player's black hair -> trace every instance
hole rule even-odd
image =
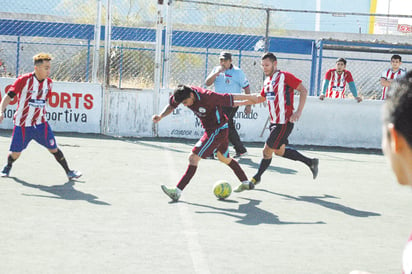
[[[343,62],[345,66],[347,62],[346,59],[341,57],[342,58],[338,58],[336,61],[336,63],[341,62]]]
[[[400,55],[396,54],[391,57],[391,61],[394,59],[396,59],[400,61],[401,62],[402,61],[402,57]]]
[[[401,133],[407,141],[412,148],[412,79],[412,71],[409,71],[405,76],[399,79],[396,79],[391,87],[390,93],[385,103],[383,115],[384,123],[387,124],[392,123],[397,132]]]
[[[184,100],[190,97],[190,93],[194,92],[191,87],[184,85],[178,85],[176,89],[175,88],[173,97],[175,102],[180,103]]]
[[[264,53],[262,56],[261,60],[268,59],[269,59],[273,62],[278,60],[277,59],[276,56],[272,53],[270,52],[266,52],[268,53]]]

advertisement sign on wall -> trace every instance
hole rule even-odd
[[[60,132],[100,133],[100,124],[102,109],[102,88],[100,84],[81,83],[53,82],[53,88],[50,99],[46,108],[47,112],[46,117],[53,131]],[[0,126],[3,129],[13,129],[13,116],[17,107],[17,96],[11,100],[9,105],[4,112],[4,119]],[[12,78],[0,78],[0,101],[5,95],[10,87],[16,79]]]

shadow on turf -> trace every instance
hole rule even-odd
[[[23,194],[29,196],[41,197],[58,199],[71,200],[83,200],[93,204],[102,205],[111,205],[103,201],[99,201],[97,196],[90,194],[85,193],[74,189],[74,181],[69,181],[62,185],[58,185],[48,186],[31,184],[15,177],[8,177],[26,187],[37,189],[47,192],[52,194],[56,196],[41,195]]]
[[[266,169],[269,170],[275,171],[282,174],[296,174],[297,172],[297,170],[286,168],[279,167],[271,165]],[[260,163],[256,163],[254,162],[246,156],[246,157],[238,159],[236,160],[242,165],[247,165],[257,170],[259,167]]]
[[[324,200],[327,199],[339,199],[339,198],[331,195],[315,196],[297,196],[297,197],[285,194],[278,193],[263,189],[256,189],[253,191],[260,191],[265,192],[279,196],[289,199],[297,201],[307,202],[315,204],[334,210],[339,211],[345,214],[356,217],[363,217],[378,216],[382,215],[379,213],[372,212],[359,210],[345,206],[334,202]]]
[[[285,222],[280,220],[278,216],[268,211],[266,211],[257,207],[261,201],[259,200],[244,198],[240,198],[248,201],[248,203],[239,205],[238,209],[231,209],[223,208],[207,205],[182,201],[180,202],[190,205],[210,209],[215,211],[196,211],[196,213],[205,214],[209,213],[214,214],[220,214],[236,218],[236,222],[241,224],[248,225],[271,224],[277,225],[296,224],[326,224],[322,221],[314,222]]]

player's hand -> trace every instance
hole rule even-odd
[[[297,122],[299,119],[301,115],[301,112],[299,111],[295,111],[297,112],[293,113],[289,120],[291,123]]]
[[[325,97],[324,93],[323,95],[322,93],[319,97],[319,99],[323,101]]]
[[[152,117],[152,121],[155,123],[159,122],[161,119],[162,118],[158,115],[153,115]]]
[[[0,123],[3,121],[4,117],[4,115],[2,111],[0,114]]]
[[[220,73],[226,71],[226,68],[224,66],[220,66],[218,73],[219,72]]]
[[[359,96],[354,98],[356,99],[358,103],[362,102],[362,98]]]
[[[251,105],[246,105],[244,111],[246,115],[250,114],[251,112]]]

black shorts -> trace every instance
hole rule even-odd
[[[279,149],[283,144],[288,145],[288,137],[292,131],[294,124],[290,122],[287,122],[287,124],[277,124],[271,123],[269,127],[270,131],[270,135],[266,141],[266,143],[270,148],[275,149]]]

